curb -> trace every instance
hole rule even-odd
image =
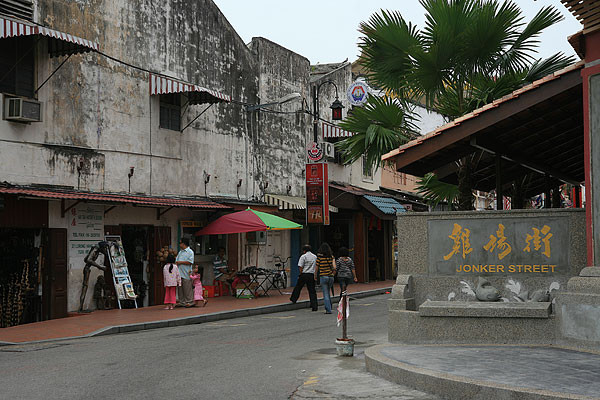
[[[387,347],[394,347],[399,345],[384,344],[371,347],[365,350],[365,362],[367,371],[394,383],[405,385],[421,391],[437,395],[445,399],[504,399],[535,400],[586,399],[595,399],[587,396],[510,386],[486,381],[481,381],[437,371],[430,370],[421,368],[386,357],[381,350]]]
[[[310,308],[310,304],[309,300],[303,300],[296,303],[287,303],[244,309],[225,311],[173,319],[121,325],[109,326],[84,335],[24,342],[4,342],[0,341],[0,346],[6,346],[21,345],[54,342],[98,336],[109,335],[161,328],[198,324],[217,321],[258,315],[297,310],[298,309]],[[391,287],[358,292],[349,294],[351,299],[357,299],[379,295],[391,291]],[[340,296],[332,297],[332,303],[339,300]],[[318,305],[323,306],[323,299],[318,299]]]

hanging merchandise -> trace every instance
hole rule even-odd
[[[133,300],[136,309],[138,307],[136,299],[137,299],[129,273],[128,266],[125,255],[125,251],[122,244],[121,237],[116,235],[111,236],[107,235],[105,239],[109,244],[109,261],[113,277],[118,306],[121,310],[121,301],[128,300]]]

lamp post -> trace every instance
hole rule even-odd
[[[320,118],[319,96],[320,92],[320,88],[325,84],[330,84],[334,86],[336,91],[336,98],[330,107],[332,111],[332,120],[343,120],[342,110],[344,107],[339,99],[338,92],[338,87],[332,80],[328,80],[321,83],[317,86],[313,87],[313,108],[314,112],[313,117],[314,118],[313,123],[314,142],[318,142],[318,122]]]

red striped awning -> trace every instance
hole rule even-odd
[[[47,199],[75,200],[113,204],[133,204],[141,206],[154,207],[181,207],[210,210],[223,209],[231,209],[227,206],[207,199],[149,196],[112,193],[99,193],[78,191],[56,190],[42,188],[38,188],[17,186],[0,186],[0,194],[9,194]]]
[[[355,133],[343,129],[335,125],[329,123],[323,122],[322,125],[323,138],[345,138],[350,137],[355,135]]]
[[[222,93],[193,84],[187,83],[169,78],[153,74],[150,74],[149,83],[150,94],[155,95],[177,93],[186,93],[189,97],[189,104],[195,104],[229,102],[231,101],[231,97]]]
[[[23,36],[38,35],[49,37],[49,43],[48,48],[51,56],[68,55],[99,50],[99,44],[95,42],[81,38],[76,36],[26,22],[0,17],[0,39]]]

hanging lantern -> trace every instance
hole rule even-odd
[[[334,101],[330,107],[332,111],[332,120],[337,121],[342,120],[343,118],[342,114],[342,110],[344,107],[340,100],[336,97],[335,101]]]

